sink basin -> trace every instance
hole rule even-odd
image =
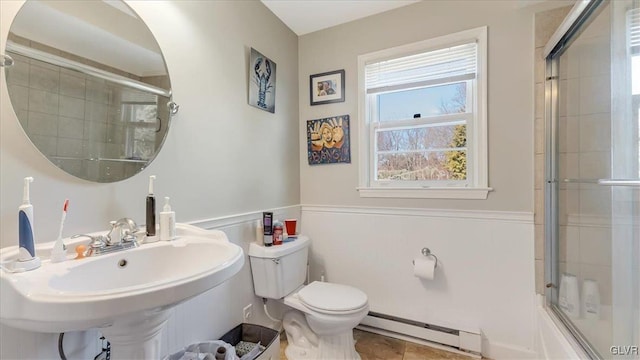
[[[225,234],[216,230],[204,230],[187,224],[177,224],[177,238],[172,241],[161,241],[118,252],[81,259],[72,259],[54,264],[47,259],[54,243],[40,244],[36,246],[37,255],[43,260],[41,268],[14,274],[0,269],[0,290],[1,296],[0,322],[9,326],[36,332],[63,332],[100,328],[115,349],[118,336],[125,335],[131,342],[131,336],[138,337],[150,326],[154,326],[153,332],[159,332],[169,316],[168,310],[177,304],[217,286],[237,273],[244,265],[244,254],[240,247],[229,242]],[[0,250],[0,262],[9,263],[17,254],[17,249],[13,247]],[[70,252],[79,244],[87,244],[87,239],[64,239]],[[121,358],[154,358],[154,350],[138,356],[121,352]]]
[[[79,264],[72,269],[66,268],[55,273],[51,273],[43,279],[53,292],[52,296],[61,296],[65,297],[103,294],[114,295],[126,293],[129,297],[137,292],[144,292],[156,288],[169,286],[173,288],[200,276],[223,269],[228,265],[228,260],[233,260],[238,253],[238,248],[227,243],[215,242],[206,237],[188,236],[171,242],[155,243],[110,256],[98,256],[92,261],[78,261]],[[112,276],[98,276],[95,281],[91,281],[87,274],[107,274]],[[222,273],[218,272],[216,278],[221,277]]]

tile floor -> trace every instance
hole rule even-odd
[[[409,342],[380,335],[355,329],[354,332],[354,337],[356,341],[356,349],[363,360],[429,360],[442,359],[471,360],[472,358],[459,354]],[[280,360],[287,360],[285,353],[285,349],[287,345],[286,335],[282,332],[281,337]]]

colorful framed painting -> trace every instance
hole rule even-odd
[[[350,152],[350,136],[349,115],[341,115],[332,117],[307,121],[308,163],[312,165],[342,163],[351,163]]]
[[[260,109],[273,113],[275,113],[276,76],[276,63],[251,47],[249,73],[249,104]]]
[[[310,75],[310,99],[311,105],[316,105],[341,102],[345,101],[345,70],[337,70],[318,74]]]

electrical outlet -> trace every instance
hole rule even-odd
[[[248,320],[252,315],[252,304],[249,304],[243,308],[243,316],[244,320]]]

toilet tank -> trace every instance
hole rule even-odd
[[[251,243],[249,249],[249,254],[255,294],[260,297],[275,299],[279,299],[284,297],[292,292],[303,284],[306,278],[308,251],[310,243],[310,239],[305,236],[299,236],[296,240],[278,245],[266,247],[261,244]]]

